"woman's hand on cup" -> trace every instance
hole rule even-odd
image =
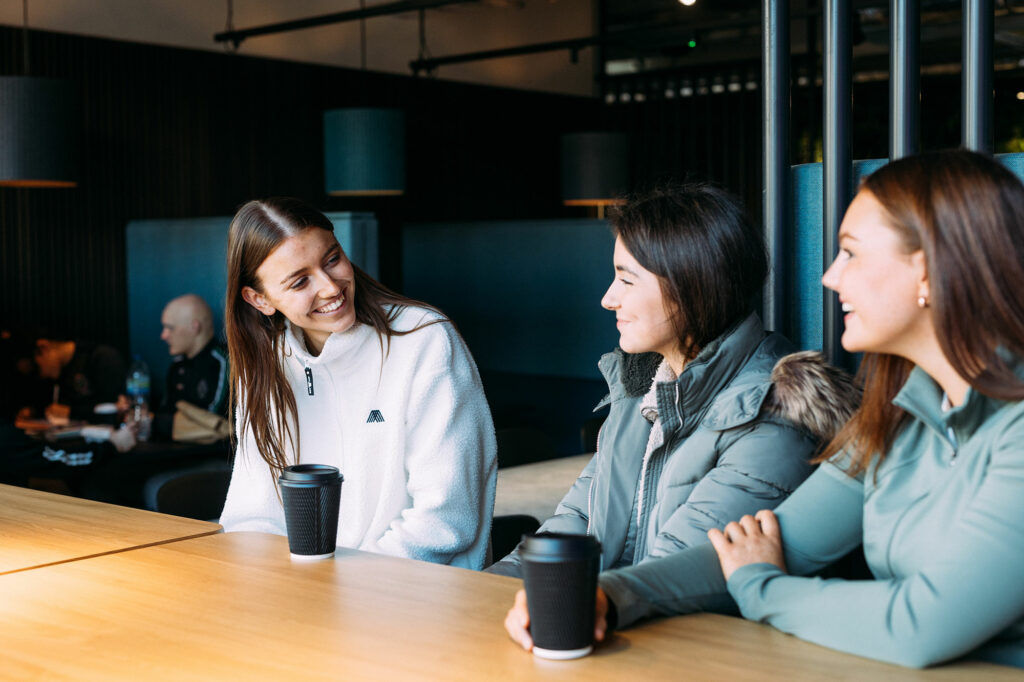
[[[527,605],[526,593],[523,588],[516,592],[513,605],[507,613],[504,624],[507,632],[514,641],[527,651],[531,651],[533,644],[529,629],[529,613]]]
[[[725,579],[728,580],[735,571],[744,566],[757,563],[768,563],[778,566],[781,570],[786,571],[782,546],[781,531],[776,517],[771,510],[760,510],[755,516],[745,515],[738,522],[730,522],[723,530],[713,529],[708,532],[708,536],[718,556]]]
[[[513,605],[508,612],[504,623],[506,630],[511,638],[524,649],[528,651],[532,650],[533,642],[529,631],[530,619],[525,589],[519,589],[516,594]],[[607,633],[607,622],[608,602],[607,597],[601,588],[597,588],[595,603],[594,638],[597,643],[604,640]]]

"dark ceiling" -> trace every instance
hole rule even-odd
[[[761,3],[756,0],[697,0],[693,6],[684,6],[677,0],[600,0],[603,27],[610,39],[604,51],[605,59],[613,63],[612,70],[628,69],[642,72],[656,70],[719,67],[759,61],[761,46]],[[922,0],[921,62],[924,67],[960,63],[961,0]],[[886,69],[889,38],[888,2],[876,0],[854,0],[852,23],[854,50],[854,70]],[[995,55],[997,62],[1024,58],[1024,1],[996,0]],[[791,18],[791,43],[794,53],[807,53],[809,47],[819,54],[821,47],[821,2],[817,0],[791,0],[790,5]]]

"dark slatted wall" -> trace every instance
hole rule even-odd
[[[558,139],[561,133],[597,129],[625,130],[631,137],[633,178],[639,188],[670,179],[711,179],[738,193],[756,218],[761,208],[760,92],[746,89],[666,99],[663,86],[649,87],[643,100],[621,101],[618,89],[615,103],[223,54],[158,47],[33,31],[30,36],[32,74],[72,79],[81,89],[82,161],[78,189],[0,189],[0,326],[46,327],[54,334],[91,338],[127,349],[123,226],[132,219],[229,215],[247,199],[275,194],[300,196],[327,210],[372,210],[382,225],[381,279],[400,289],[400,226],[404,222],[582,217],[584,210],[560,206]],[[407,195],[398,199],[329,199],[322,190],[321,111],[342,106],[395,106],[407,111]],[[923,148],[957,145],[959,80],[956,76],[922,79]],[[854,154],[858,159],[884,155],[885,140],[878,130],[888,106],[884,82],[855,86]],[[1024,147],[1018,92],[1024,89],[1019,71],[996,74],[996,141],[1000,152]],[[821,116],[807,87],[795,89],[793,162],[809,161],[819,143],[801,131]],[[0,27],[0,74],[22,73],[22,30]]]
[[[614,93],[615,102],[606,106],[602,114],[607,126],[627,131],[631,140],[633,175],[637,188],[649,188],[670,180],[707,180],[728,188],[744,201],[753,217],[759,213],[761,196],[761,146],[760,91],[743,88],[731,92],[724,83],[721,93],[711,93],[712,83],[698,83],[698,79],[686,80],[695,92],[687,97],[679,94],[680,81],[624,79],[610,81],[609,91]],[[700,85],[708,89],[705,94],[695,94]],[[665,93],[667,87],[675,90],[670,98]]]
[[[82,160],[78,189],[0,189],[0,324],[47,328],[52,334],[91,338],[127,349],[124,248],[124,225],[131,219],[229,215],[247,199],[275,194],[300,196],[327,210],[375,210],[382,221],[382,279],[400,286],[397,240],[401,221],[560,217],[575,214],[559,204],[558,138],[561,133],[591,126],[600,105],[589,100],[213,53],[150,46],[32,31],[29,39],[32,73],[75,80],[81,92]],[[397,199],[335,199],[322,193],[321,111],[342,106],[396,106],[407,110],[408,195]],[[0,27],[0,74],[21,74],[21,30]]]

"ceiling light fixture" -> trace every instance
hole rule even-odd
[[[77,164],[77,94],[73,85],[65,81],[49,78],[30,77],[28,33],[28,1],[23,0],[23,76],[0,76],[0,185],[15,187],[37,187],[64,188],[77,186],[75,169]]]
[[[370,108],[346,108],[324,112],[324,142],[325,188],[327,194],[335,196],[374,196],[403,195],[405,190],[405,125],[404,114],[401,110]]]
[[[629,173],[628,142],[625,134],[605,132],[583,132],[563,135],[561,139],[562,185],[563,204],[570,206],[595,206],[598,210],[598,217],[603,219],[605,206],[623,204],[622,196],[629,190]]]

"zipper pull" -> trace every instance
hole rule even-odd
[[[314,396],[314,387],[312,373],[310,368],[306,366],[305,372],[307,387],[307,392],[309,396]]]

